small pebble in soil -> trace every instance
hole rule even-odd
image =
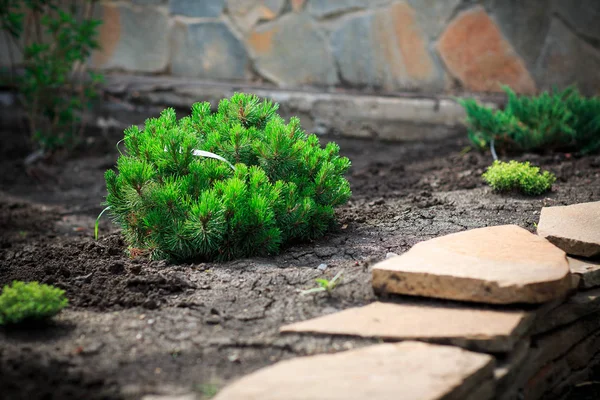
[[[324,263],[323,263],[319,265],[318,265],[317,269],[321,271],[323,271],[327,269],[328,265]]]
[[[391,258],[397,256],[398,256],[398,254],[393,252],[388,252],[385,257],[386,259]]]

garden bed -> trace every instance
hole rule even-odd
[[[170,265],[164,262],[130,259],[124,255],[125,246],[116,227],[104,220],[100,225],[100,240],[93,240],[93,225],[105,193],[103,172],[114,165],[118,153],[113,145],[121,134],[91,142],[64,164],[40,164],[26,169],[20,162],[26,154],[20,133],[3,132],[0,203],[0,286],[15,279],[53,284],[66,290],[71,305],[49,327],[0,331],[0,389],[10,399],[117,398],[137,399],[146,394],[208,393],[245,374],[287,358],[360,347],[373,341],[347,338],[311,337],[278,333],[282,325],[373,302],[370,266],[391,252],[401,254],[420,241],[466,229],[512,223],[534,232],[541,207],[600,200],[600,156],[576,157],[566,154],[520,157],[555,173],[558,179],[551,194],[536,198],[495,194],[482,184],[480,176],[492,159],[487,155],[463,151],[468,144],[465,132],[434,142],[398,143],[323,137],[323,142],[334,139],[353,164],[348,177],[354,194],[350,202],[337,211],[339,228],[320,240],[288,247],[278,256],[221,263]],[[315,287],[314,278],[332,277],[341,270],[345,275],[330,297],[323,294],[301,296],[297,290]],[[324,272],[316,267],[326,263]]]

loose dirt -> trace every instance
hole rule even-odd
[[[285,248],[278,256],[217,263],[171,265],[164,262],[128,258],[118,228],[104,219],[100,225],[100,240],[93,240],[93,225],[105,193],[103,174],[117,160],[116,137],[96,137],[63,164],[50,160],[25,169],[22,162],[27,150],[21,134],[4,131],[0,152],[0,286],[15,280],[36,280],[65,289],[71,306],[46,326],[0,330],[0,397],[8,399],[138,399],[147,394],[173,394],[193,390],[201,394],[214,391],[232,379],[286,358],[365,346],[369,341],[345,338],[306,337],[278,334],[281,325],[372,302],[375,298],[370,288],[370,266],[390,252],[400,254],[419,241],[466,229],[503,224],[516,224],[533,231],[542,205],[561,205],[600,200],[600,156],[576,157],[567,154],[519,156],[554,172],[559,177],[552,193],[536,198],[495,194],[481,182],[480,176],[490,161],[489,155],[465,151],[467,144],[464,131],[444,141],[402,144],[327,137],[322,141],[335,140],[353,163],[349,176],[353,192],[352,200],[337,211],[339,227],[322,239]],[[330,296],[323,294],[302,296],[297,291],[315,286],[314,278],[333,276],[343,270],[343,281]],[[315,268],[321,264],[328,264],[325,272]]]

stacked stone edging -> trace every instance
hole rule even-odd
[[[549,291],[543,299],[530,297],[535,306],[522,304],[523,296],[517,295],[510,309],[498,305],[490,306],[473,303],[453,303],[417,298],[410,300],[403,298],[351,309],[282,327],[281,333],[354,336],[392,341],[402,341],[400,345],[376,345],[341,353],[300,358],[276,364],[241,379],[224,390],[216,399],[274,398],[298,398],[331,399],[364,398],[387,399],[402,392],[404,399],[440,399],[515,400],[562,399],[567,395],[573,384],[589,378],[591,367],[600,362],[600,288],[590,276],[597,276],[597,263],[586,269],[568,262],[566,254],[545,239],[513,226],[500,226],[473,230],[428,241],[428,253],[435,253],[436,243],[451,251],[444,254],[448,266],[457,260],[468,274],[469,269],[463,258],[475,249],[468,244],[480,236],[480,246],[490,246],[490,239],[496,240],[496,247],[490,251],[479,251],[472,261],[501,268],[519,257],[545,262],[548,268],[567,268],[563,279],[570,284],[562,290],[553,291],[552,280],[559,275],[550,274],[547,283],[541,273],[538,285],[549,283]],[[420,258],[406,257],[409,253],[389,259],[373,267],[374,278],[380,270],[394,269],[398,272],[411,267],[402,258],[425,264],[430,281],[442,286],[454,283],[443,279],[443,268],[436,270],[434,264],[427,264],[425,253]],[[563,208],[560,218],[576,220],[580,217],[572,211],[585,209],[587,218],[593,221],[594,213],[600,214],[600,202]],[[511,293],[523,284],[518,283],[519,269],[533,265],[526,262],[515,266],[513,279],[490,273],[509,285],[499,284],[496,290]],[[414,346],[419,349],[419,357],[411,358],[409,351],[398,365],[390,365],[389,357],[395,358],[394,351],[377,349],[410,349]],[[422,295],[410,285],[412,277],[387,276],[391,280],[405,280],[405,286],[388,286],[400,294]],[[570,227],[564,233],[567,252],[579,234]],[[513,246],[516,240],[535,245],[537,251],[527,253],[527,247]],[[453,292],[441,287],[436,297],[454,299]],[[479,289],[463,295],[460,300],[480,299]],[[450,381],[437,373],[447,367],[455,370]],[[475,270],[475,278],[484,288],[488,284],[479,271]],[[492,297],[507,299],[504,293],[497,292],[490,295],[491,303],[496,303]],[[335,390],[314,391],[314,386],[332,386]],[[463,362],[468,359],[474,368],[465,373]],[[491,363],[477,358],[477,354],[490,356]],[[450,348],[462,348],[461,352],[448,356]],[[353,355],[368,356],[364,365]],[[600,235],[599,230],[592,230],[592,242]],[[381,289],[381,282],[374,279],[374,289]],[[531,282],[531,275],[525,271],[525,283]],[[425,342],[419,346],[410,340]],[[301,385],[307,378],[308,387]],[[592,260],[581,260],[585,264]]]

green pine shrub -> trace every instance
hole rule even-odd
[[[508,102],[504,110],[493,110],[479,104],[473,99],[460,99],[459,102],[467,112],[468,137],[474,145],[482,149],[487,148],[493,140],[496,149],[509,152],[546,151],[567,151],[585,153],[595,152],[600,149],[600,97],[587,98],[580,95],[576,89],[571,88],[561,91],[545,92],[536,97],[518,96],[508,87],[503,87],[508,96]]]
[[[36,282],[31,282],[27,283],[19,281],[14,281],[11,286],[5,285],[0,296],[0,325],[7,325],[47,319],[59,313],[68,303],[63,290],[47,285]]]
[[[552,186],[556,179],[555,175],[548,171],[540,172],[540,168],[531,166],[529,162],[521,163],[513,160],[509,162],[495,161],[482,176],[485,182],[489,184],[496,192],[503,192],[516,191],[526,195],[536,196],[551,190]]]
[[[113,218],[122,227],[131,254],[147,254],[156,259],[187,260],[228,260],[236,258],[277,253],[281,246],[292,241],[313,239],[322,236],[334,223],[334,208],[346,202],[352,194],[344,174],[350,166],[350,160],[339,156],[339,147],[332,142],[321,148],[318,136],[306,134],[300,127],[299,119],[292,117],[287,125],[276,112],[278,105],[251,95],[237,93],[230,98],[220,101],[217,112],[211,112],[210,103],[195,103],[190,115],[178,120],[173,109],[165,109],[158,118],[147,119],[143,131],[134,126],[125,131],[124,143],[127,153],[118,157],[117,172],[110,170],[105,173],[108,193],[106,203]]]

